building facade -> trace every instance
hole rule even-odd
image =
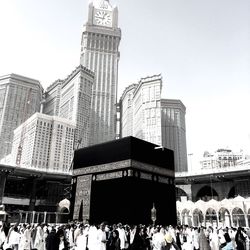
[[[75,141],[74,148],[82,147],[86,147],[88,145],[90,134],[89,132],[90,128],[90,110],[91,104],[92,90],[94,79],[94,73],[81,65],[80,65],[65,79],[61,87],[61,95],[59,109],[59,116],[70,120],[76,122]]]
[[[75,137],[74,148],[80,147],[84,147],[88,145],[90,133],[89,132],[90,128],[89,127],[92,90],[94,79],[94,73],[81,65],[80,65],[64,80],[58,80],[50,86],[48,88],[45,93],[45,100],[43,110],[45,114],[58,116],[72,121],[76,124]]]
[[[14,136],[12,150],[11,154],[12,158],[12,165],[15,165],[15,160],[18,153],[18,149],[21,139],[22,141],[22,155],[20,163],[20,167],[37,169],[42,170],[48,170],[55,172],[68,172],[70,166],[72,161],[75,130],[75,123],[66,119],[54,116],[51,116],[40,113],[36,113],[28,119],[17,128],[14,132]]]
[[[47,88],[45,93],[44,93],[42,105],[42,113],[53,116],[58,116],[59,114],[59,109],[61,93],[61,88],[63,81],[63,80],[58,79]]]
[[[185,107],[180,100],[165,99],[161,99],[162,77],[161,75],[155,75],[150,77],[142,78],[138,84],[133,84],[126,88],[120,100],[120,106],[121,120],[120,125],[121,137],[125,137],[131,135],[149,142],[165,147],[174,151],[175,161],[175,171],[180,172],[187,171],[186,133],[185,122]]]
[[[133,114],[133,99],[135,90],[138,86],[138,84],[133,84],[129,86],[128,86],[123,93],[121,99],[122,100],[120,110],[120,114],[122,111],[122,121],[120,124],[120,128],[119,132],[122,132],[122,137],[133,135],[133,119],[134,121]]]
[[[161,99],[161,120],[162,142],[163,146],[174,151],[175,159],[175,168],[176,172],[188,171],[187,160],[186,133],[185,117],[186,109],[182,102],[180,100],[168,99]]]
[[[13,136],[13,131],[21,124],[32,115],[40,110],[40,104],[42,99],[43,89],[39,81],[19,75],[13,74],[8,75],[2,76],[0,78],[0,142],[1,140],[0,149],[0,159],[8,155],[11,151]]]
[[[203,169],[219,168],[223,168],[237,165],[244,160],[244,156],[243,152],[234,152],[230,149],[219,149],[214,152],[215,153],[204,152],[202,160],[200,161],[202,170]]]
[[[120,56],[119,49],[119,45],[121,37],[121,31],[118,27],[118,9],[114,7],[106,0],[94,1],[89,4],[88,20],[83,29],[81,43],[81,52],[80,63],[95,73],[95,79],[93,87],[92,101],[91,106],[90,133],[91,135],[89,144],[91,145],[115,139],[116,133],[116,109],[117,95],[118,73],[118,64]]]

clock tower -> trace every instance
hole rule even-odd
[[[113,7],[108,0],[95,0],[89,4],[88,20],[83,29],[81,43],[81,54],[80,61],[82,65],[92,70],[95,74],[95,79],[93,89],[91,107],[90,130],[90,140],[89,145],[97,144],[100,143],[115,139],[116,131],[116,113],[117,93],[118,77],[119,49],[119,45],[121,37],[121,31],[118,27],[118,11],[117,7]]]

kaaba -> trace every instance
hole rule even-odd
[[[173,151],[133,137],[126,137],[120,139],[76,150],[74,154],[73,169],[72,194],[71,204],[75,206],[71,207],[73,219],[87,221],[92,224],[100,223],[105,220],[110,224],[121,222],[125,224],[152,224],[152,220],[156,219],[155,223],[165,225],[176,225],[176,207],[174,177],[174,155]],[[152,218],[152,208],[156,208],[156,218]]]

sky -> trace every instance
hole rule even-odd
[[[238,152],[242,149],[250,155],[250,0],[244,0],[135,0],[110,0],[111,4],[119,7],[119,26],[123,32],[120,47],[118,98],[129,84],[138,82],[140,78],[161,73],[163,78],[162,98],[180,99],[186,107],[186,120],[187,152],[194,167],[204,151],[213,152],[219,148],[228,148]],[[0,0],[0,75],[14,73],[39,80],[45,89],[58,78],[63,79],[68,75],[80,64],[80,47],[82,27],[87,20],[88,0]]]

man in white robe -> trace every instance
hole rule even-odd
[[[2,221],[0,221],[0,245],[1,247],[4,242],[6,238],[6,236],[4,232],[3,227]]]
[[[124,228],[123,228],[121,223],[120,222],[117,226],[119,227],[117,229],[119,233],[120,243],[121,250],[126,249],[127,247],[127,243],[126,245],[127,241],[127,238],[126,233]]]
[[[44,233],[43,229],[41,225],[38,225],[36,229],[36,234],[34,244],[34,248],[37,248],[37,250],[45,250],[45,244]]]
[[[30,225],[24,225],[24,231],[22,235],[21,233],[20,245],[18,250],[30,250],[31,248],[31,229]]]
[[[97,246],[97,228],[94,226],[90,226],[88,233],[88,249],[91,250],[96,250]]]
[[[96,250],[106,250],[106,245],[107,241],[105,229],[105,225],[106,224],[102,223],[101,222],[100,227],[97,231],[97,241]]]

